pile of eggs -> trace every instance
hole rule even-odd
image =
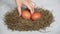
[[[36,12],[32,14],[27,10],[23,10],[25,11],[22,11],[21,17],[25,19],[27,19],[36,20],[41,19],[42,15],[40,12]]]

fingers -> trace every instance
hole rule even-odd
[[[35,9],[36,5],[34,2],[31,2],[31,4]]]
[[[31,11],[32,15],[34,12],[35,4],[31,2],[30,4],[32,8]]]
[[[32,15],[34,12],[34,8],[33,4],[27,3],[29,2],[26,2],[22,3],[26,6],[27,6],[31,13]]]

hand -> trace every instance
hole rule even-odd
[[[16,0],[17,7],[19,14],[20,17],[21,15],[21,6],[23,5],[27,6],[27,7],[30,11],[32,15],[34,12],[34,6],[35,8],[34,2],[33,4],[31,0]]]

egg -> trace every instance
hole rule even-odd
[[[22,15],[21,13],[22,18],[26,19],[30,19],[31,15],[31,13],[27,10],[22,11]]]
[[[42,15],[40,12],[34,12],[36,13],[32,14],[31,18],[32,20],[36,20],[41,19]]]

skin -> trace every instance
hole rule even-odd
[[[21,15],[21,9],[22,5],[28,6],[27,7],[30,11],[32,15],[34,12],[34,6],[35,8],[34,2],[33,4],[31,0],[16,0],[16,3],[19,14],[20,17]]]

